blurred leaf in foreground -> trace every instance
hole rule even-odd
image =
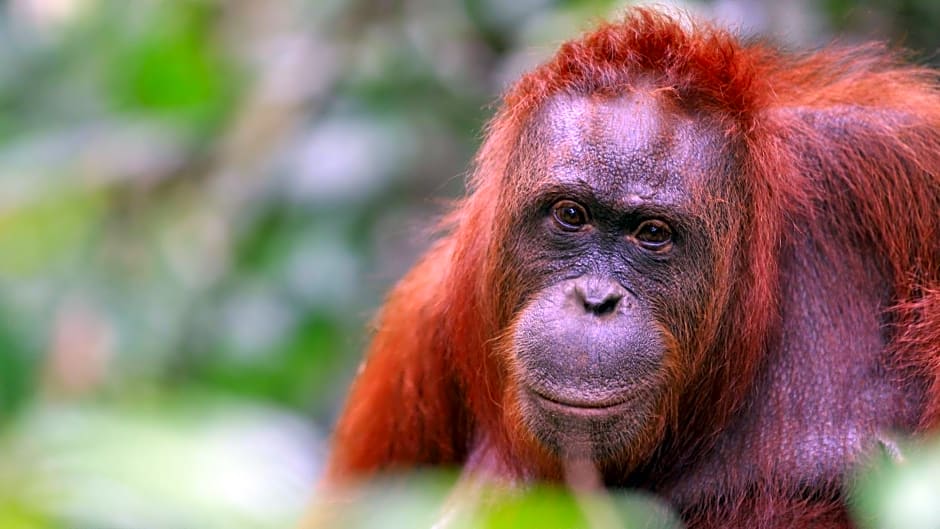
[[[23,413],[15,428],[0,440],[0,527],[125,529],[277,529],[294,526],[307,502],[317,471],[316,454],[321,441],[303,419],[270,408],[225,400],[221,401],[190,396],[175,403],[163,401],[151,404],[102,405],[98,404],[41,404]]]
[[[855,519],[861,528],[876,529],[935,529],[940,527],[940,440],[934,440],[928,444],[905,447],[901,450],[903,456],[887,458],[875,464],[873,468],[861,476],[854,492]]]
[[[457,482],[455,474],[426,473],[405,477],[381,479],[363,488],[345,494],[343,499],[316,507],[303,527],[309,529],[340,527],[355,529],[387,529],[425,527],[456,529],[511,529],[522,527],[573,529],[674,529],[683,527],[675,514],[661,502],[649,496],[634,492],[622,492],[591,494],[576,493],[556,487],[541,485],[518,489]]]

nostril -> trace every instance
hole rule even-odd
[[[596,316],[605,316],[615,313],[621,301],[627,294],[624,288],[615,279],[592,276],[583,276],[571,281],[572,288],[566,291],[565,295],[573,302],[571,306],[577,310],[582,310],[586,313]]]
[[[611,294],[599,300],[584,299],[584,307],[585,311],[592,313],[597,316],[602,316],[614,312],[623,296],[615,294]]]

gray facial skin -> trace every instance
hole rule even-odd
[[[517,390],[527,426],[546,447],[566,455],[601,459],[614,454],[656,425],[658,408],[670,381],[669,365],[674,363],[676,334],[695,326],[702,313],[715,264],[706,230],[701,197],[711,175],[719,174],[715,152],[716,135],[697,121],[666,110],[653,94],[639,93],[613,98],[587,97],[556,97],[540,111],[523,136],[525,158],[517,160],[512,176],[526,182],[531,202],[519,220],[515,237],[506,243],[514,266],[518,266],[529,288],[514,326],[514,362],[521,381]],[[568,199],[583,207],[587,221],[576,229],[560,224],[553,206]],[[670,239],[662,247],[643,243],[649,221],[668,227]],[[682,321],[679,330],[668,322]]]

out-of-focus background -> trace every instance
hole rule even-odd
[[[0,527],[117,529],[282,528],[296,524],[322,467],[328,433],[367,338],[367,323],[392,283],[416,260],[447,200],[462,193],[463,177],[497,96],[512,80],[600,18],[616,16],[628,2],[595,0],[0,0]],[[795,48],[876,38],[911,47],[920,63],[938,63],[940,3],[935,0],[722,0],[673,4],[753,33],[766,33]],[[872,517],[891,515],[878,498],[891,496],[875,488]]]

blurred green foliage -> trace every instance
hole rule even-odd
[[[940,440],[935,439],[931,442],[909,443],[902,447],[900,455],[885,455],[860,473],[854,486],[853,492],[855,519],[863,529],[899,528],[922,529],[940,527]]]
[[[275,528],[298,520],[318,475],[328,429],[367,339],[366,324],[392,282],[403,274],[432,237],[434,220],[462,189],[462,180],[498,92],[564,40],[625,5],[615,0],[393,0],[378,2],[364,0],[10,0],[0,3],[0,492],[0,528]],[[801,45],[827,41],[831,27],[862,37],[902,38],[934,60],[940,16],[933,1],[859,2],[798,3],[787,12],[779,2],[685,3],[705,15],[723,13],[746,27],[789,35],[796,26],[817,28]],[[582,504],[556,490],[514,497],[475,522],[487,527],[515,526],[523,520],[582,523]],[[426,501],[420,488],[409,487],[371,505]],[[873,520],[890,509],[872,498]],[[383,527],[377,517],[363,526]]]
[[[458,481],[454,475],[433,473],[380,480],[344,499],[322,507],[301,527],[341,527],[349,529],[365,529],[379,527],[386,529],[410,529],[414,527],[430,527],[436,523],[446,523],[446,527],[454,529],[513,529],[521,527],[542,527],[562,529],[614,528],[677,529],[682,525],[672,511],[660,501],[648,495],[616,493],[611,494],[585,493],[574,494],[556,487],[542,485],[523,489],[510,489],[476,483]]]

